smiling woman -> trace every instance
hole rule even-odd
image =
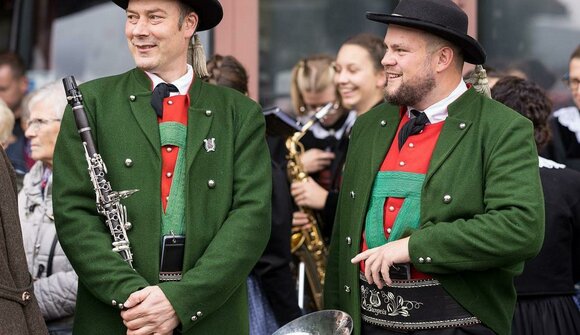
[[[363,114],[379,103],[383,101],[383,89],[386,83],[386,78],[381,64],[381,60],[385,53],[385,46],[381,38],[372,34],[365,33],[353,36],[343,43],[337,54],[335,70],[336,69],[335,81],[337,85],[344,104],[348,107],[356,111],[359,116]]]

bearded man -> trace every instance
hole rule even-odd
[[[388,80],[384,93],[387,102],[359,117],[353,128],[330,248],[325,285],[325,307],[344,310],[354,317],[354,334],[509,334],[516,299],[513,278],[523,270],[523,261],[539,253],[544,233],[544,210],[532,124],[517,113],[477,92],[462,80],[463,63],[484,64],[485,53],[481,45],[467,34],[468,17],[452,0],[401,0],[392,14],[367,13],[367,19],[389,24],[385,39],[387,50],[382,61]]]

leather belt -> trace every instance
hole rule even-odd
[[[380,289],[375,285],[369,285],[361,271],[360,275],[361,301],[361,309],[362,319],[366,322],[389,329],[400,330],[418,330],[459,327],[481,323],[479,319],[471,314],[460,305],[446,292],[438,281],[434,279],[393,280],[393,283]]]

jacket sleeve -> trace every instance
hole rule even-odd
[[[149,285],[143,277],[129,267],[117,253],[111,251],[111,235],[104,222],[104,218],[96,212],[95,193],[88,174],[84,150],[76,126],[72,111],[69,105],[65,111],[55,149],[53,167],[53,203],[55,223],[60,244],[82,283],[91,293],[95,297],[104,303],[112,306],[112,301],[124,302],[132,292]],[[95,126],[90,108],[85,106],[89,123],[94,131]]]
[[[234,127],[233,191],[229,213],[203,254],[191,269],[184,274],[180,282],[167,282],[158,284],[177,312],[184,334],[199,321],[211,314],[223,305],[241,285],[245,285],[247,276],[258,260],[267,244],[271,228],[271,187],[272,183],[270,158],[265,137],[265,122],[258,104],[252,104],[248,110],[239,111]]]
[[[51,320],[73,315],[74,314],[77,291],[77,282],[78,278],[75,272],[71,270],[72,271],[60,272],[55,273],[49,277],[44,277],[39,279],[34,282],[34,290],[37,297],[38,303],[45,320]]]
[[[539,175],[537,150],[534,141],[532,122],[521,118],[512,118],[494,137],[487,142],[490,153],[483,153],[483,175],[480,189],[475,188],[463,191],[483,194],[483,212],[458,215],[456,219],[448,222],[426,222],[420,230],[413,232],[409,244],[411,260],[419,271],[430,273],[450,273],[462,271],[478,271],[516,264],[534,256],[539,252],[543,241],[544,229],[544,210],[543,195]],[[467,199],[453,199],[456,212],[461,210],[461,203]],[[470,188],[455,180],[448,188]],[[455,160],[448,164],[468,164],[462,156],[460,161]],[[430,262],[421,262],[420,258],[426,259],[430,257]],[[428,206],[441,206],[429,202]],[[470,176],[474,179],[479,176]]]

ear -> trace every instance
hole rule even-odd
[[[455,56],[454,51],[451,47],[447,46],[443,46],[442,48],[433,54],[434,58],[435,68],[436,72],[443,72],[453,64]]]
[[[190,12],[184,19],[183,28],[185,32],[187,37],[191,38],[195,32],[196,32],[199,21],[199,19],[198,15],[194,12]]]
[[[23,94],[27,92],[28,91],[29,83],[28,79],[26,76],[22,76],[19,80],[18,86],[19,84],[19,89]]]
[[[375,75],[376,77],[376,87],[383,89],[386,85],[387,81],[387,77],[385,71],[383,70],[378,70]]]

